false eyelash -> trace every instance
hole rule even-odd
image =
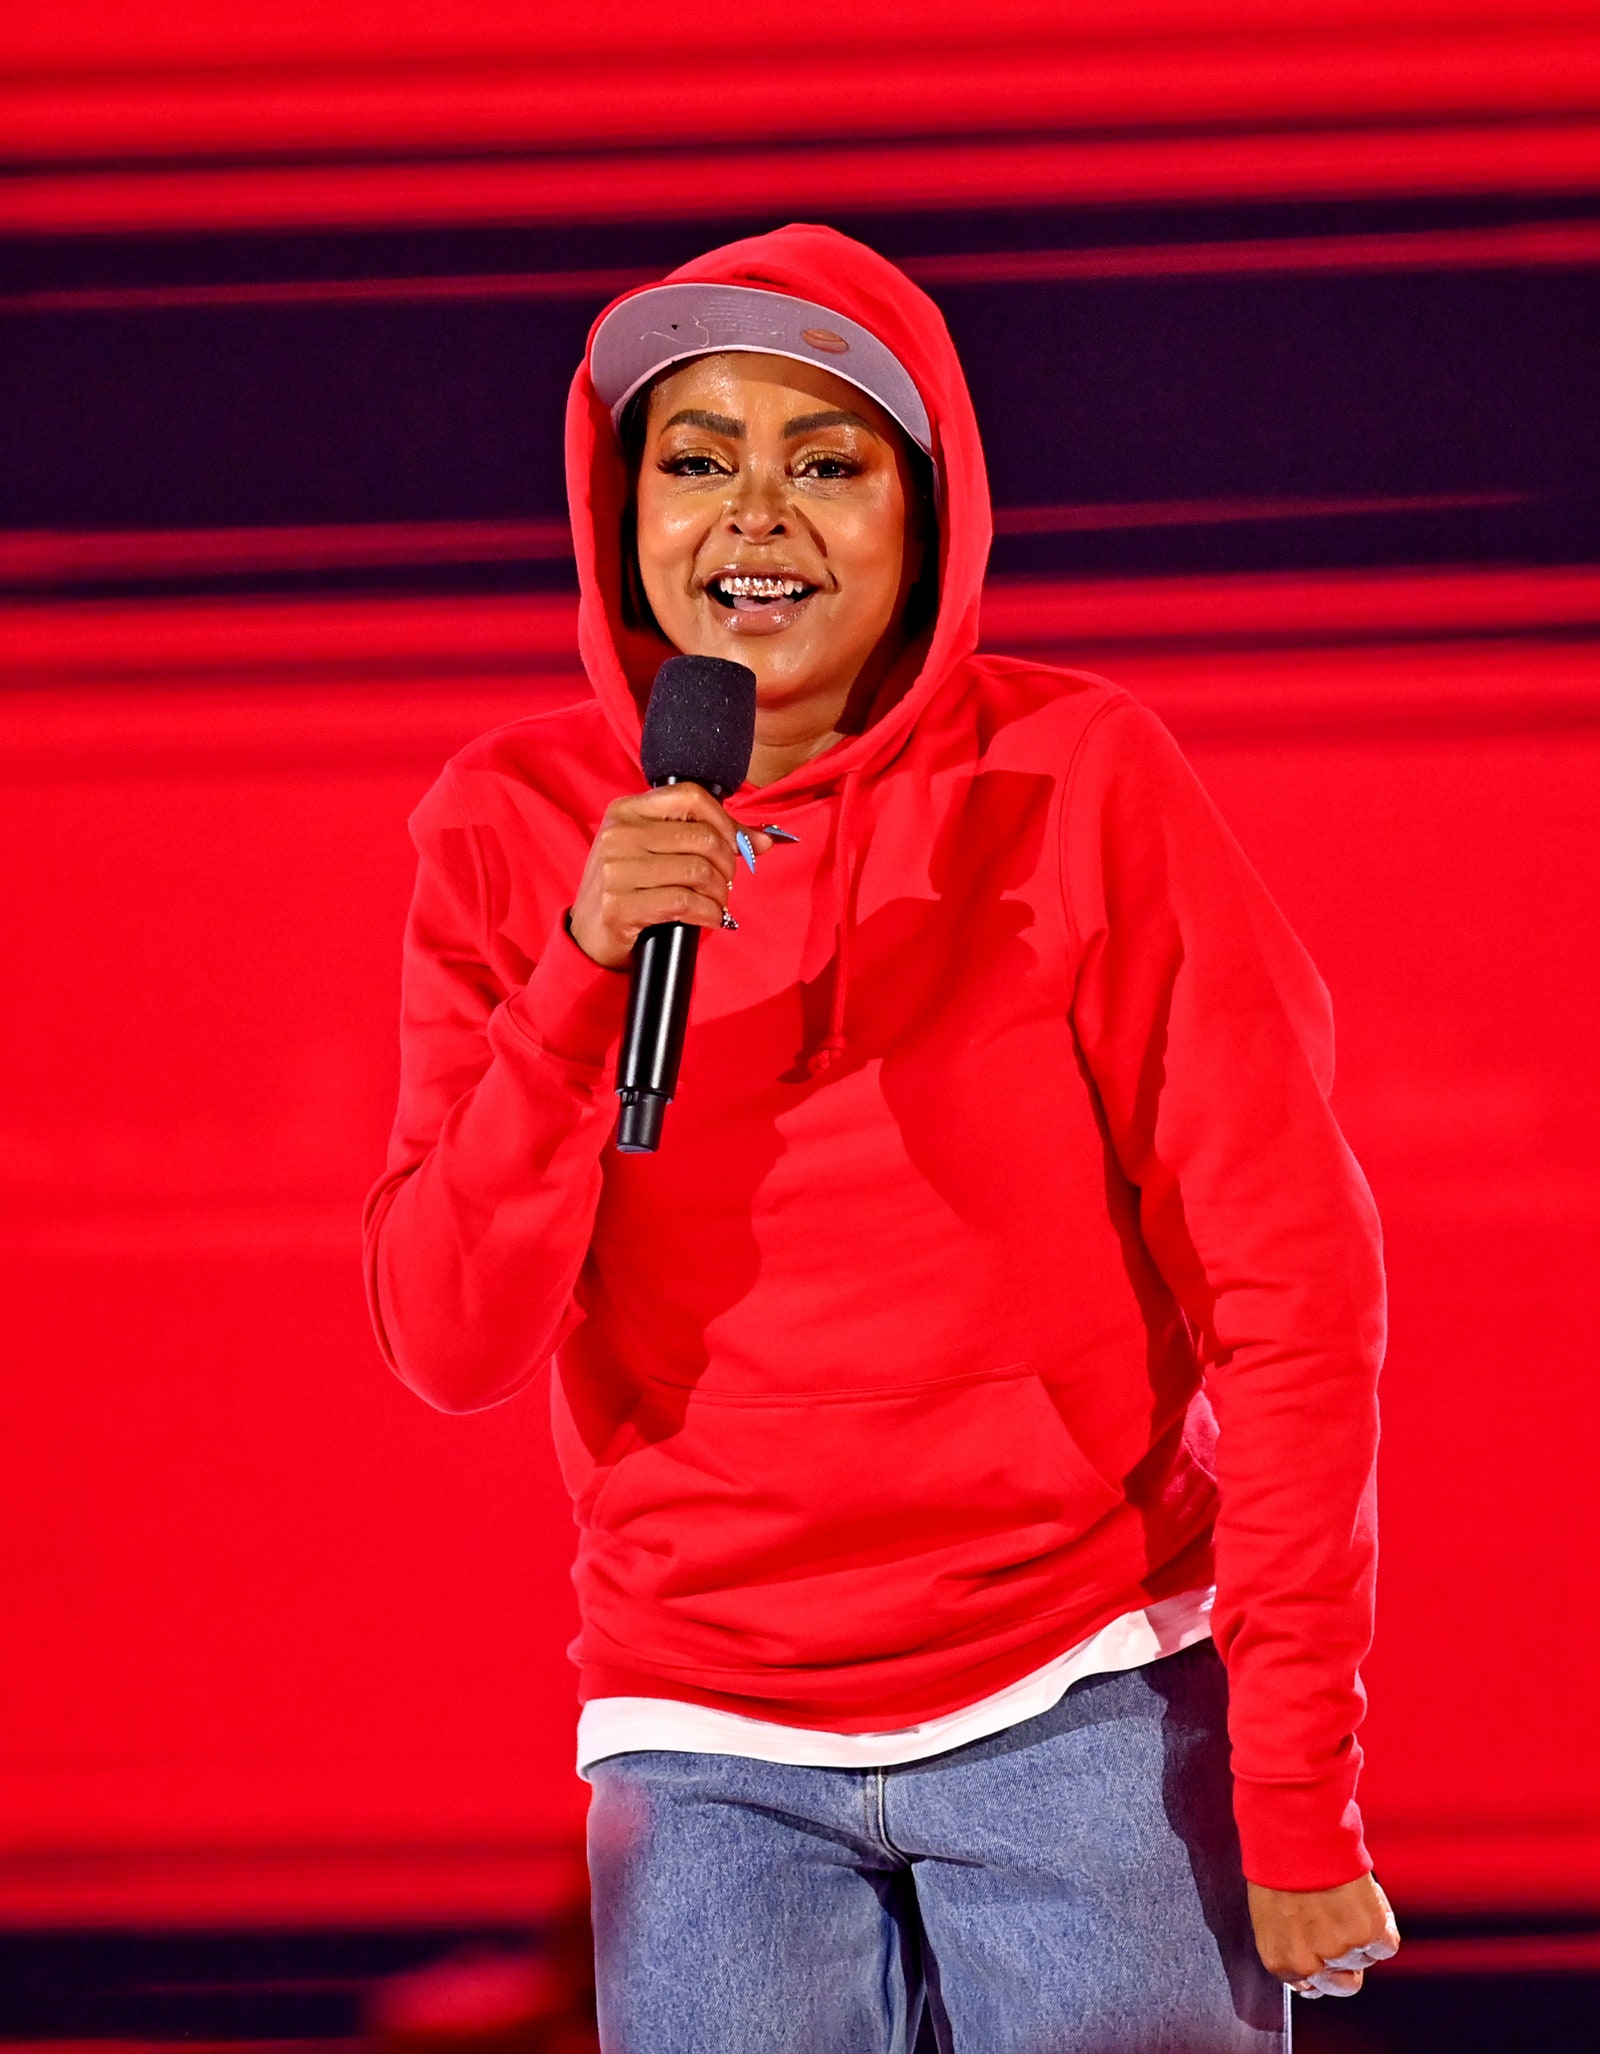
[[[701,452],[681,452],[660,460],[656,466],[659,471],[672,475],[685,475],[688,464],[701,463],[710,465],[714,474],[731,475],[718,459],[709,453]]]

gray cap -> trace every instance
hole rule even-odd
[[[910,375],[896,356],[872,333],[833,310],[787,295],[736,284],[667,283],[626,298],[601,322],[590,351],[591,372],[597,392],[619,426],[626,403],[657,373],[676,363],[709,353],[744,351],[779,355],[821,366],[874,398],[926,454],[932,455],[932,433],[927,411]]]

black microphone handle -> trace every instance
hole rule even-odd
[[[654,925],[641,932],[633,949],[628,1007],[616,1084],[621,1106],[615,1146],[621,1153],[654,1152],[660,1144],[665,1108],[676,1092],[700,934],[699,927],[676,922]]]

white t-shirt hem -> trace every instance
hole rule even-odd
[[[1214,1589],[1189,1591],[1122,1615],[1030,1675],[968,1706],[916,1725],[888,1731],[846,1734],[785,1726],[697,1704],[646,1697],[594,1698],[582,1707],[577,1734],[578,1774],[583,1777],[595,1762],[620,1753],[652,1751],[726,1754],[786,1765],[852,1769],[890,1767],[924,1759],[999,1733],[1052,1709],[1072,1685],[1088,1675],[1125,1671],[1142,1666],[1208,1638]]]

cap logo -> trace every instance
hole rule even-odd
[[[703,321],[697,316],[690,316],[687,323],[680,321],[671,322],[667,330],[655,329],[639,337],[642,346],[658,341],[669,344],[676,351],[686,343],[702,349],[712,344],[713,337]]]
[[[807,327],[801,331],[800,340],[810,348],[829,354],[847,353],[851,346],[846,338],[834,330],[821,327]]]

